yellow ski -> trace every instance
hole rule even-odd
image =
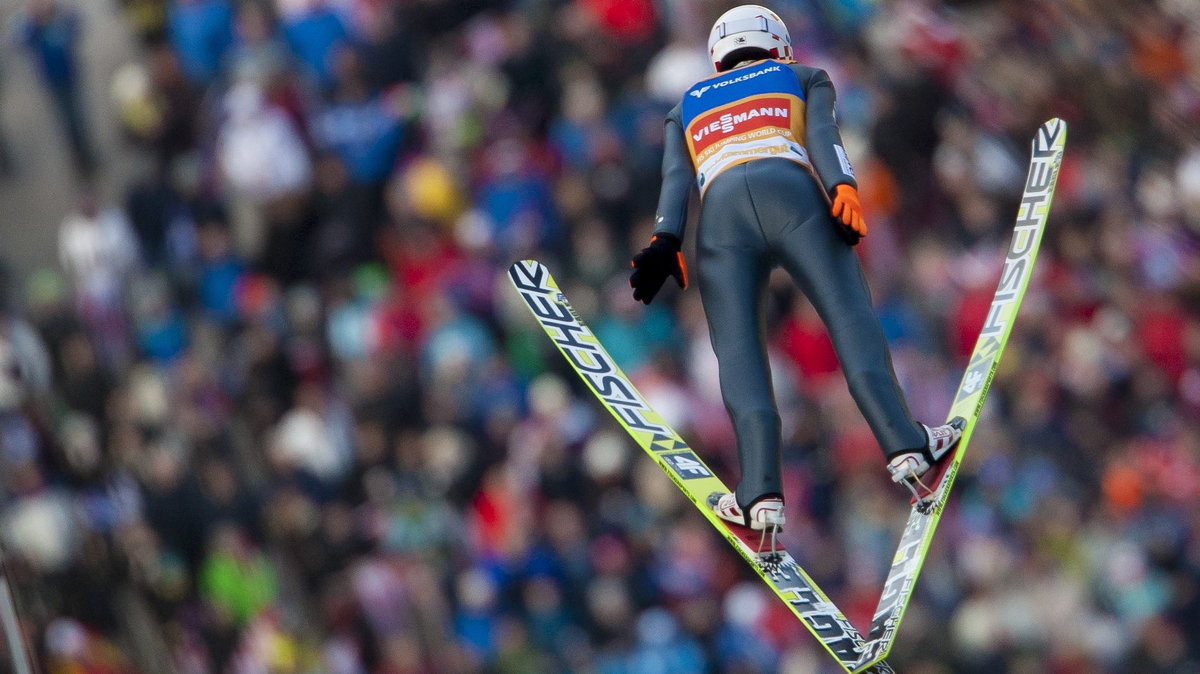
[[[862,658],[865,640],[784,547],[777,544],[770,552],[760,553],[760,535],[728,526],[706,506],[709,493],[730,491],[677,433],[651,408],[573,309],[547,269],[536,261],[526,260],[511,265],[508,276],[530,310],[567,361],[620,424],[689,499],[710,523],[741,555],[827,651],[849,672]],[[880,660],[869,671],[885,674],[895,671]]]
[[[946,420],[961,416],[967,421],[963,435],[948,462],[943,464],[944,476],[931,495],[913,504],[869,631],[869,640],[861,660],[852,668],[857,672],[864,671],[887,656],[891,649],[930,545],[1012,328],[1031,276],[1044,231],[1065,149],[1066,123],[1056,118],[1043,123],[1033,141],[1029,170],[1010,245],[993,301]]]

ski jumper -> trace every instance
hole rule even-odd
[[[824,70],[770,58],[726,71],[696,83],[666,118],[662,188],[657,211],[656,234],[670,234],[682,240],[691,185],[700,187],[701,205],[697,228],[697,277],[719,371],[722,397],[736,431],[741,477],[735,496],[743,509],[765,495],[782,495],[780,421],[772,388],[765,343],[764,308],[768,275],[775,266],[783,267],[817,310],[830,335],[852,395],[887,456],[927,445],[925,433],[909,412],[895,376],[888,348],[858,258],[830,214],[830,194],[838,184],[857,185],[834,118],[835,89]]]

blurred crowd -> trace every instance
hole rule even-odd
[[[111,200],[89,185],[107,166],[81,107],[80,47],[89,29],[70,0],[31,0],[10,34],[47,87],[82,186],[59,230],[58,265],[7,281],[0,325],[0,531],[28,642],[48,674],[113,672],[405,674],[432,672],[829,672],[833,662],[581,387],[508,286],[503,270],[525,256],[545,261],[616,360],[699,453],[731,483],[737,464],[697,292],[667,290],[647,309],[630,298],[627,259],[651,234],[665,114],[690,84],[711,72],[703,45],[711,21],[734,2],[670,0],[113,0],[138,38],[137,57],[104,82],[126,143],[149,167]],[[1200,6],[1192,0],[774,0],[801,61],[827,69],[837,87],[839,124],[857,168],[871,233],[859,248],[913,413],[928,423],[943,417],[994,290],[1022,186],[1031,132],[1053,115],[1070,124],[1067,154],[1037,272],[891,660],[903,672],[1200,672],[1200,269]],[[867,627],[908,506],[847,390],[816,312],[781,276],[769,290],[770,347],[784,426],[789,548],[861,630]]]

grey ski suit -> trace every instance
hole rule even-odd
[[[699,182],[702,203],[697,226],[697,279],[719,368],[721,392],[736,431],[741,477],[735,494],[743,509],[765,495],[782,495],[780,422],[771,383],[764,336],[764,303],[768,274],[777,265],[786,270],[820,315],[830,335],[851,393],[887,456],[926,446],[925,433],[909,412],[895,376],[888,347],[873,307],[861,263],[830,213],[830,194],[838,184],[856,185],[834,117],[835,90],[824,70],[770,59],[730,70],[696,84],[666,119],[663,179],[657,213],[656,234],[668,233],[682,240],[691,188]]]

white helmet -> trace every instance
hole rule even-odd
[[[786,27],[778,15],[761,5],[742,5],[727,11],[719,17],[712,27],[708,42],[711,61],[718,72],[730,68],[734,63],[723,63],[729,55],[743,49],[760,49],[766,51],[772,58],[791,59],[792,53],[790,36]]]

